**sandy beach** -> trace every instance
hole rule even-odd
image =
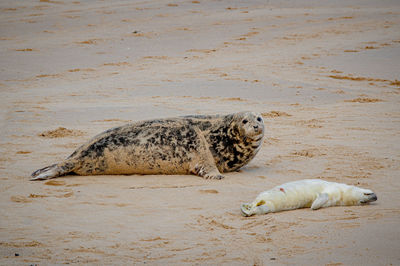
[[[75,1],[53,0],[21,1],[2,0],[0,8],[0,265],[143,265],[400,265],[400,2],[395,0],[308,1],[304,0],[252,1],[207,0],[191,1],[126,1]],[[35,170],[62,160],[93,136],[109,128],[140,120],[196,114],[226,114],[246,110],[262,113],[265,121],[266,133],[262,149],[248,165],[237,172],[225,174],[224,180],[205,180],[195,175],[68,176],[41,182],[28,181],[30,174]],[[240,215],[240,204],[252,201],[258,193],[283,183],[306,178],[315,178],[369,188],[377,194],[379,200],[367,206],[334,207],[317,210],[302,209],[245,218]]]

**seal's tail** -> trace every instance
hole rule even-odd
[[[38,180],[45,180],[58,177],[69,173],[73,170],[74,166],[74,164],[70,163],[66,163],[65,162],[58,164],[54,164],[37,170],[31,174],[31,181]]]

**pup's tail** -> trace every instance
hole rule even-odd
[[[31,181],[40,180],[45,180],[65,175],[73,171],[75,164],[74,164],[70,162],[61,162],[63,163],[55,164],[37,170],[31,174]]]

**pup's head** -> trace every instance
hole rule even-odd
[[[377,196],[376,195],[372,190],[355,187],[357,189],[353,189],[353,193],[352,191],[353,196],[358,202],[360,204],[366,204],[377,200]]]
[[[236,124],[236,128],[241,136],[246,137],[250,139],[258,141],[262,139],[264,135],[264,124],[262,116],[260,114],[252,112],[239,112],[241,113],[236,113],[233,118],[234,123]]]

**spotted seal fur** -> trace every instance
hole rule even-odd
[[[257,153],[261,147],[264,134],[264,123],[261,115],[251,112],[242,112],[226,115],[199,115],[142,121],[128,124],[110,129],[96,136],[80,147],[62,162],[40,169],[32,173],[31,180],[43,180],[57,177],[72,173],[80,175],[145,174],[195,174],[207,179],[223,179],[221,173],[235,171],[247,164]]]
[[[241,211],[243,216],[251,216],[257,214],[263,214],[282,211],[308,207],[314,210],[324,207],[337,206],[346,206],[366,204],[377,200],[377,196],[373,191],[346,184],[326,181],[318,179],[306,179],[287,183],[277,186],[267,191],[260,193],[253,202],[241,205]]]

